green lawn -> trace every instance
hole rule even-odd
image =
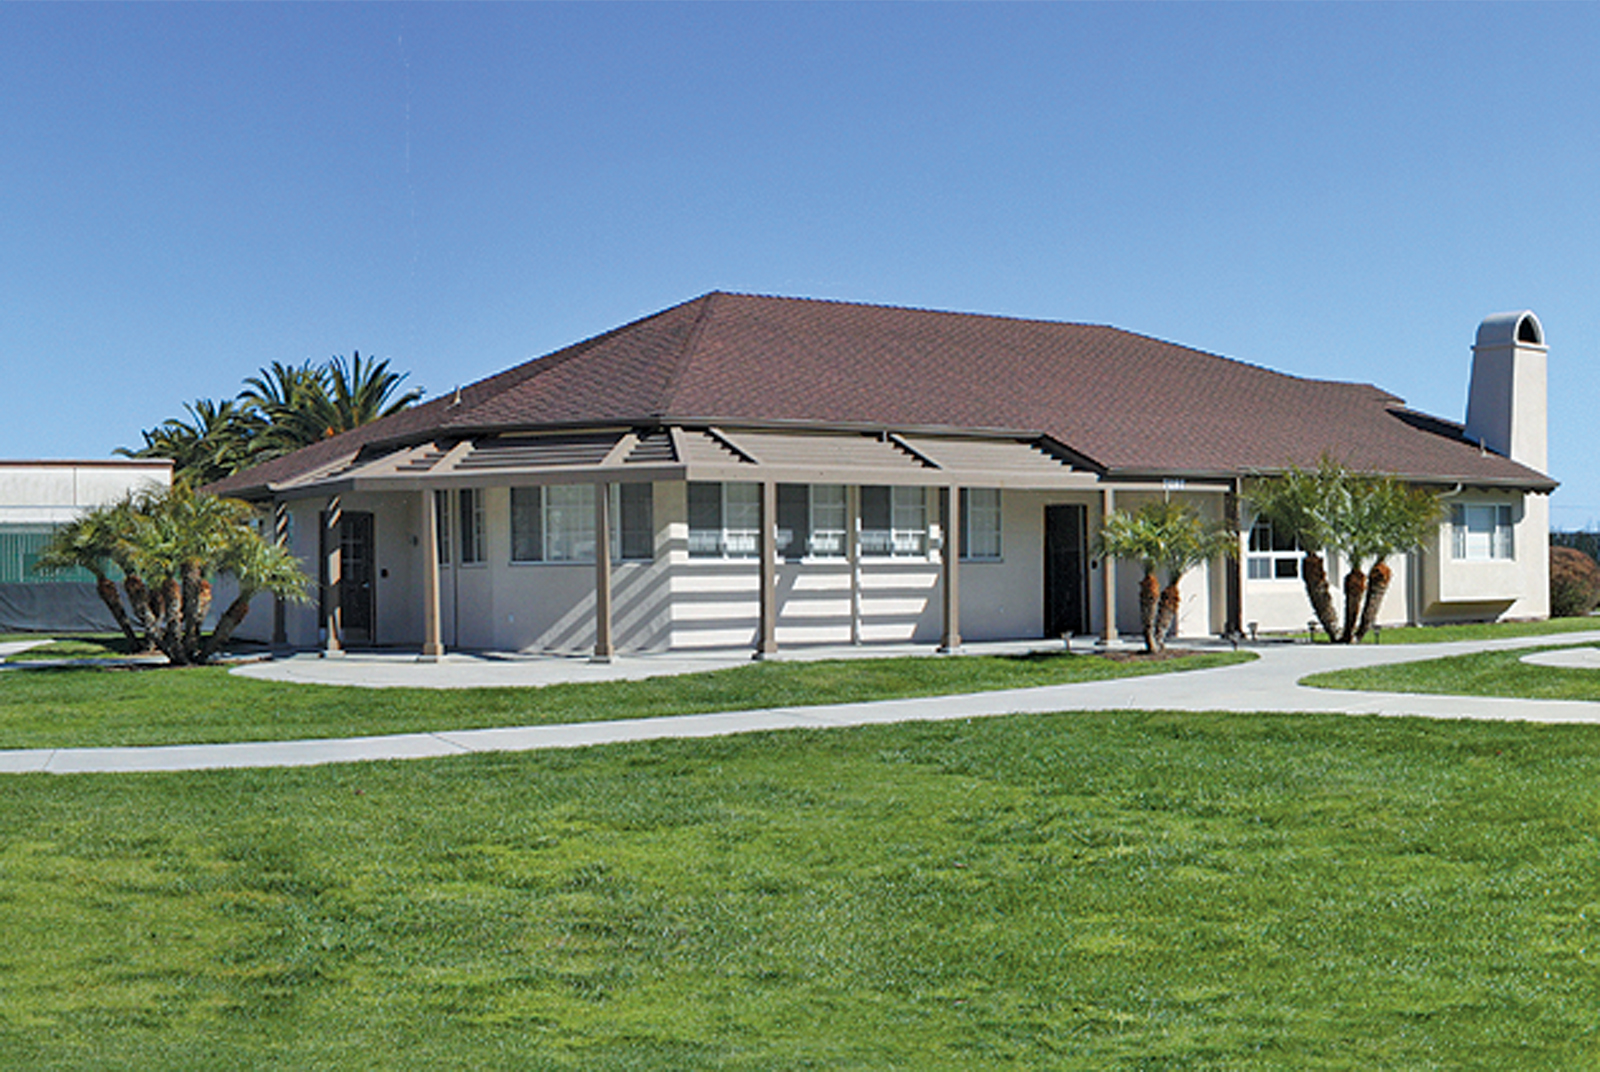
[[[1250,653],[1217,652],[1151,663],[1118,663],[1098,656],[1058,653],[1023,656],[867,659],[804,663],[757,663],[718,672],[639,681],[558,685],[542,688],[449,690],[352,688],[267,682],[233,677],[221,668],[110,669],[91,667],[0,671],[0,748],[137,745],[371,735],[496,726],[544,724],[988,691],[1227,665],[1254,658]]]
[[[0,895],[8,938],[0,957],[0,1067],[39,1069],[1120,1069],[1576,1069],[1600,1060],[1600,728],[1299,716],[1110,713],[871,727],[348,767],[131,776],[15,777],[0,787]]]
[[[1318,673],[1303,679],[1304,684],[1327,688],[1449,695],[1469,695],[1540,699],[1600,701],[1600,670],[1531,665],[1521,662],[1522,657],[1535,651],[1552,650],[1543,646],[1504,651],[1496,651],[1386,666]]]
[[[1418,644],[1564,634],[1572,632],[1600,631],[1600,617],[1565,617],[1538,621],[1491,622],[1385,628],[1370,634],[1364,643],[1401,644]],[[1315,642],[1327,643],[1326,636],[1319,630],[1315,635]],[[1277,634],[1304,638],[1305,629],[1291,634]]]

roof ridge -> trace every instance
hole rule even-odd
[[[568,345],[548,354],[536,356],[509,369],[469,384],[467,388],[478,388],[497,380],[503,381],[496,391],[490,391],[447,421],[450,426],[470,425],[469,416],[493,402],[496,398],[538,376],[545,375],[582,356],[595,347],[649,322],[658,320],[710,296],[703,295],[636,318],[631,321]]]
[[[693,300],[702,303],[694,324],[687,335],[669,376],[661,391],[660,404],[656,415],[665,416],[673,413],[673,401],[685,371],[699,343],[710,316],[715,299],[724,293],[713,290]]]
[[[1365,388],[1398,403],[1403,399],[1372,383],[1305,376],[1275,368],[1260,362],[1245,360],[1147,333],[1135,331],[1110,323],[1079,320],[1062,320],[935,308],[926,306],[854,301],[847,299],[809,297],[737,291],[712,291],[706,297],[716,295],[782,303],[801,303],[922,314],[966,320],[977,319],[1050,328],[1065,326],[1108,331],[1127,337],[1149,341],[1209,357],[1234,365],[1301,382]]]

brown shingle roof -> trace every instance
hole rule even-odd
[[[438,436],[557,426],[678,423],[773,424],[939,429],[987,429],[1048,435],[1116,476],[1238,474],[1312,465],[1325,452],[1358,469],[1399,473],[1413,478],[1550,488],[1548,477],[1467,443],[1454,423],[1407,412],[1398,398],[1370,385],[1304,379],[1105,326],[715,292],[527,363],[412,409],[221,481],[216,490],[239,493],[288,479],[366,443],[415,442]]]

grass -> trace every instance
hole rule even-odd
[[[1387,627],[1369,635],[1365,643],[1400,644],[1419,644],[1550,635],[1587,631],[1600,631],[1600,617],[1566,617],[1533,621],[1483,622],[1442,625]],[[1326,636],[1318,629],[1313,640],[1318,643],[1328,643]],[[1278,635],[1303,638],[1306,630]]]
[[[1546,700],[1600,701],[1600,674],[1591,669],[1538,666],[1522,662],[1522,656],[1551,647],[1533,647],[1504,651],[1496,651],[1369,668],[1324,672],[1302,679],[1303,684],[1327,688],[1444,695],[1488,696]]]
[[[1119,663],[1097,656],[1060,653],[1021,656],[866,659],[802,663],[756,663],[723,671],[639,681],[567,684],[544,687],[452,690],[347,688],[259,681],[231,676],[222,668],[111,669],[83,667],[0,671],[0,748],[143,745],[372,735],[514,725],[548,724],[1013,689],[1227,665],[1255,658],[1248,653],[1217,652],[1148,663]]]
[[[291,770],[8,779],[0,796],[0,891],[8,939],[0,958],[0,1066],[36,1069],[976,1069],[1572,1069],[1600,1061],[1600,728],[1350,718],[1110,712],[669,741],[567,752]]]
[[[1457,641],[1552,635],[1574,632],[1600,630],[1600,618],[1588,617],[1566,617],[1535,621],[1491,622],[1387,628],[1381,630],[1381,644],[1435,643]]]

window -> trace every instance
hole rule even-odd
[[[612,485],[611,519],[613,556],[625,561],[652,561],[655,555],[655,532],[653,514],[654,486],[646,483]]]
[[[777,546],[780,554],[789,559],[796,560],[806,556],[819,557],[839,557],[845,553],[846,498],[844,485],[796,485],[780,484],[777,488]]]
[[[865,555],[905,557],[925,556],[927,552],[927,515],[925,490],[919,487],[863,486],[861,490],[861,552]]]
[[[442,565],[449,565],[451,561],[450,547],[449,502],[449,492],[441,490],[433,492],[433,497],[438,543],[438,562]]]
[[[461,560],[463,564],[481,563],[485,560],[483,503],[484,493],[477,489],[460,489],[459,494],[459,529],[461,540]]]
[[[960,558],[964,560],[998,560],[1002,557],[1001,540],[1001,507],[1000,488],[963,488],[960,492],[960,511],[962,526]]]
[[[595,558],[594,516],[594,485],[590,484],[511,488],[511,537],[513,562],[593,562]],[[653,492],[651,484],[612,485],[610,491],[611,556],[613,561],[651,559],[654,553]]]
[[[1296,541],[1275,530],[1271,522],[1265,519],[1259,519],[1251,526],[1247,559],[1247,577],[1252,580],[1297,580],[1300,575],[1300,564],[1304,553]]]
[[[690,482],[688,486],[689,552],[694,557],[749,557],[757,554],[760,524],[760,485],[752,483],[716,483]]]
[[[1452,557],[1461,560],[1508,560],[1515,557],[1512,507],[1508,504],[1469,504],[1457,503],[1452,506]]]

